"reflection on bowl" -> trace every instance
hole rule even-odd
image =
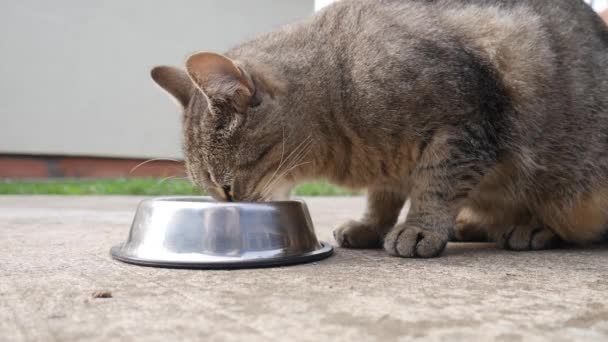
[[[234,268],[291,264],[318,260],[329,256],[333,251],[332,247],[317,240],[307,207],[303,201],[289,201],[254,203],[230,202],[216,202],[209,197],[167,197],[145,200],[138,207],[128,238],[125,243],[112,248],[111,253],[114,258],[126,262],[151,266],[201,268]]]

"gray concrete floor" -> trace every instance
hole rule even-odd
[[[112,245],[124,240],[139,197],[31,197],[0,197],[0,339],[6,341],[36,340],[41,341],[100,340],[160,340],[248,341],[253,340],[349,341],[368,340],[478,340],[521,341],[608,340],[608,248],[521,253],[502,251],[489,244],[450,244],[442,258],[430,260],[408,260],[389,257],[381,251],[358,251],[338,249],[332,258],[312,264],[277,268],[224,271],[176,270],[140,267],[119,263],[109,258],[108,251]],[[308,202],[319,237],[333,243],[332,228],[345,220],[357,217],[364,206],[364,198],[308,198]],[[91,293],[97,290],[110,290],[113,298],[92,298]]]

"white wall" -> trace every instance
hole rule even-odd
[[[180,157],[180,118],[177,108],[149,79],[149,69],[156,64],[180,65],[187,55],[198,50],[222,51],[241,40],[309,15],[313,12],[314,0],[183,0],[176,1],[143,0],[15,0],[0,2],[0,153],[92,155],[126,157]]]
[[[188,54],[199,50],[222,51],[241,40],[309,15],[334,0],[180,0],[172,1],[150,0],[53,0],[0,0],[0,153],[82,155],[128,157],[180,157],[180,118],[177,108],[149,79],[148,72],[153,65],[162,64],[180,65]],[[598,10],[608,7],[608,0],[595,0],[594,4]]]
[[[315,0],[315,10],[319,10],[328,5],[334,2],[336,0]]]
[[[586,0],[586,2],[592,4],[595,10],[600,12],[608,8],[608,0]]]

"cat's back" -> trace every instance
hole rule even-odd
[[[445,18],[444,14],[457,16],[467,12],[480,14],[496,12],[514,22],[520,23],[533,20],[538,20],[548,35],[556,35],[547,39],[558,38],[563,42],[561,47],[566,48],[583,44],[587,42],[594,42],[594,49],[608,49],[608,27],[602,19],[582,0],[419,0],[344,0],[335,4],[333,8],[329,9],[330,14],[326,16],[326,21],[336,21],[341,23],[343,29],[354,34],[361,33],[363,28],[370,28],[361,25],[373,23],[385,29],[383,33],[390,35],[389,27],[397,31],[399,27],[426,26],[428,22],[439,26]],[[480,18],[479,22],[495,20],[492,15],[486,15],[485,18]],[[431,32],[430,37],[434,38]]]
[[[517,84],[519,89],[526,83],[558,81],[572,85],[576,97],[583,99],[589,94],[608,90],[606,82],[598,84],[597,79],[608,79],[608,25],[582,0],[379,0],[352,0],[341,2],[335,11],[341,15],[337,20],[344,20],[348,29],[346,38],[358,37],[352,45],[361,44],[364,51],[369,44],[375,47],[369,51],[378,51],[400,45],[405,53],[413,41],[428,41],[456,49],[463,47],[475,49],[480,57],[490,61],[504,78],[507,83]],[[531,92],[528,96],[540,96]]]
[[[457,75],[465,85],[472,75],[461,75],[463,59],[474,58],[476,63],[489,64],[499,77],[516,109],[527,114],[521,117],[522,137],[534,140],[552,130],[561,140],[572,125],[582,125],[588,136],[601,127],[608,127],[608,28],[598,15],[582,0],[343,0],[329,8],[319,16],[321,29],[316,31],[329,36],[324,30],[331,27],[331,43],[339,46],[341,64],[352,65],[353,81],[370,92],[382,92],[376,86],[390,85],[385,89],[401,89],[401,93],[418,93],[426,87],[406,88],[410,79],[420,80],[419,85],[435,84],[441,89],[445,75]]]

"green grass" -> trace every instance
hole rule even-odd
[[[22,181],[0,180],[0,195],[18,194],[23,195],[115,195],[142,195],[153,196],[176,195],[201,195],[200,191],[185,180],[170,180],[162,181],[152,178],[143,178],[139,179],[105,179],[93,180],[67,179],[35,181]],[[345,196],[358,194],[357,192],[349,191],[325,182],[304,183],[293,191],[298,196]]]

